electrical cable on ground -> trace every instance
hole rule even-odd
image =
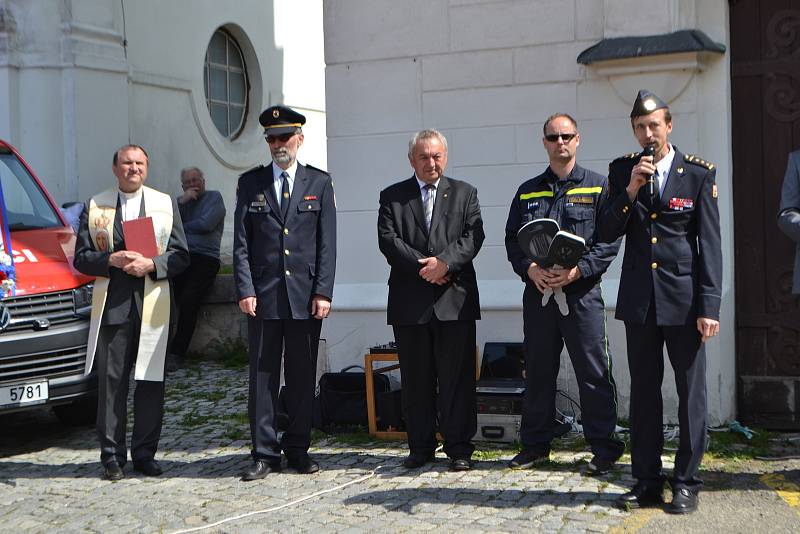
[[[171,534],[186,534],[200,531],[216,527],[226,523],[257,515],[273,512],[289,507],[325,494],[340,490],[348,486],[363,482],[376,476],[377,472],[382,466],[378,466],[367,474],[358,478],[331,488],[319,491],[284,504],[266,509],[254,511],[226,518],[213,523],[197,527],[175,531]]]

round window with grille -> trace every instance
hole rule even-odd
[[[223,29],[219,29],[213,34],[205,56],[204,79],[204,87],[206,100],[211,118],[218,131],[227,139],[234,139],[243,129],[246,115],[249,87],[246,68],[241,48],[232,36]]]

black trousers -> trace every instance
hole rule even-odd
[[[190,266],[182,273],[173,280],[173,286],[178,305],[178,320],[175,334],[170,346],[170,352],[181,357],[185,356],[190,344],[194,332],[201,303],[207,294],[216,276],[220,266],[220,260],[209,256],[200,254],[190,254]]]
[[[409,447],[412,454],[429,455],[436,450],[437,408],[440,415],[438,428],[444,439],[444,451],[452,459],[470,458],[474,450],[471,440],[477,429],[475,370],[475,321],[443,321],[433,318],[428,324],[393,326],[398,349],[402,386],[402,404],[407,430]]]
[[[706,362],[705,347],[695,325],[661,326],[656,325],[654,306],[651,306],[644,325],[625,322],[631,380],[630,414],[631,434],[632,470],[633,477],[645,483],[662,484],[663,480],[661,456],[663,449],[663,405],[661,391],[664,368],[663,346],[666,342],[668,356],[674,372],[679,403],[679,418],[680,440],[670,484],[673,489],[684,487],[696,490],[702,487],[702,482],[697,476],[705,447],[707,410],[706,391]]]
[[[252,457],[270,462],[279,462],[282,449],[288,458],[307,453],[310,446],[310,436],[312,420],[312,408],[315,389],[317,355],[322,321],[313,318],[305,320],[265,320],[249,317],[248,322],[250,363],[249,372],[249,397],[248,406],[252,443]],[[279,443],[277,436],[277,413],[280,378],[281,358],[283,358],[288,426]]]
[[[624,453],[624,443],[616,437],[617,405],[616,386],[613,378],[605,318],[605,307],[599,285],[582,294],[567,295],[569,314],[562,317],[553,298],[545,306],[541,306],[541,294],[527,285],[524,300],[524,338],[526,373],[526,384],[521,425],[521,440],[524,448],[545,454],[550,451],[550,444],[554,436],[556,409],[556,387],[560,364],[560,356],[565,343],[576,375],[579,390],[583,433],[594,454],[601,458],[615,460]]]
[[[127,418],[127,403],[130,375],[138,348],[141,322],[136,309],[132,306],[132,317],[128,322],[118,325],[100,326],[95,359],[98,376],[98,408],[96,428],[101,450],[101,462],[105,465],[115,460],[121,465],[125,465],[127,458],[126,440]],[[156,453],[162,427],[164,398],[164,382],[148,381],[136,381],[134,396],[134,422],[131,443],[131,457],[133,461],[152,459]]]

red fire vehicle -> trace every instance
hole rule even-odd
[[[70,424],[85,424],[94,421],[96,412],[97,381],[94,374],[84,375],[93,279],[77,272],[72,265],[76,235],[47,191],[20,155],[12,146],[0,140],[0,181],[6,208],[6,223],[10,232],[11,250],[5,252],[13,255],[16,284],[15,293],[0,300],[0,414],[50,405],[61,420]]]

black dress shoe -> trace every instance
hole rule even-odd
[[[650,507],[655,506],[659,506],[663,504],[663,485],[649,485],[638,481],[630,491],[621,495],[616,502],[617,507],[624,509]]]
[[[145,459],[143,460],[138,460],[133,462],[133,466],[134,470],[143,474],[146,476],[157,476],[161,475],[163,471],[161,467],[155,460],[151,459]]]
[[[430,462],[433,462],[435,459],[435,453],[427,454],[411,453],[408,457],[403,460],[402,465],[405,469],[416,469],[421,467]]]
[[[470,458],[453,458],[450,462],[450,471],[467,471],[473,468],[473,464]]]
[[[116,461],[112,461],[104,466],[104,471],[103,478],[107,480],[114,481],[120,480],[124,478],[124,473],[121,466]]]
[[[253,464],[241,474],[241,481],[251,481],[265,478],[268,473],[277,473],[281,471],[281,466],[279,462],[275,462],[271,463],[266,460],[254,460]]]
[[[687,488],[679,488],[673,490],[673,497],[671,502],[666,509],[666,512],[674,514],[684,514],[693,512],[697,509],[698,503],[698,494],[697,492]]]
[[[287,457],[287,465],[291,468],[295,469],[299,474],[310,474],[318,472],[320,468],[318,463],[311,459],[309,455],[305,454],[297,457]]]

